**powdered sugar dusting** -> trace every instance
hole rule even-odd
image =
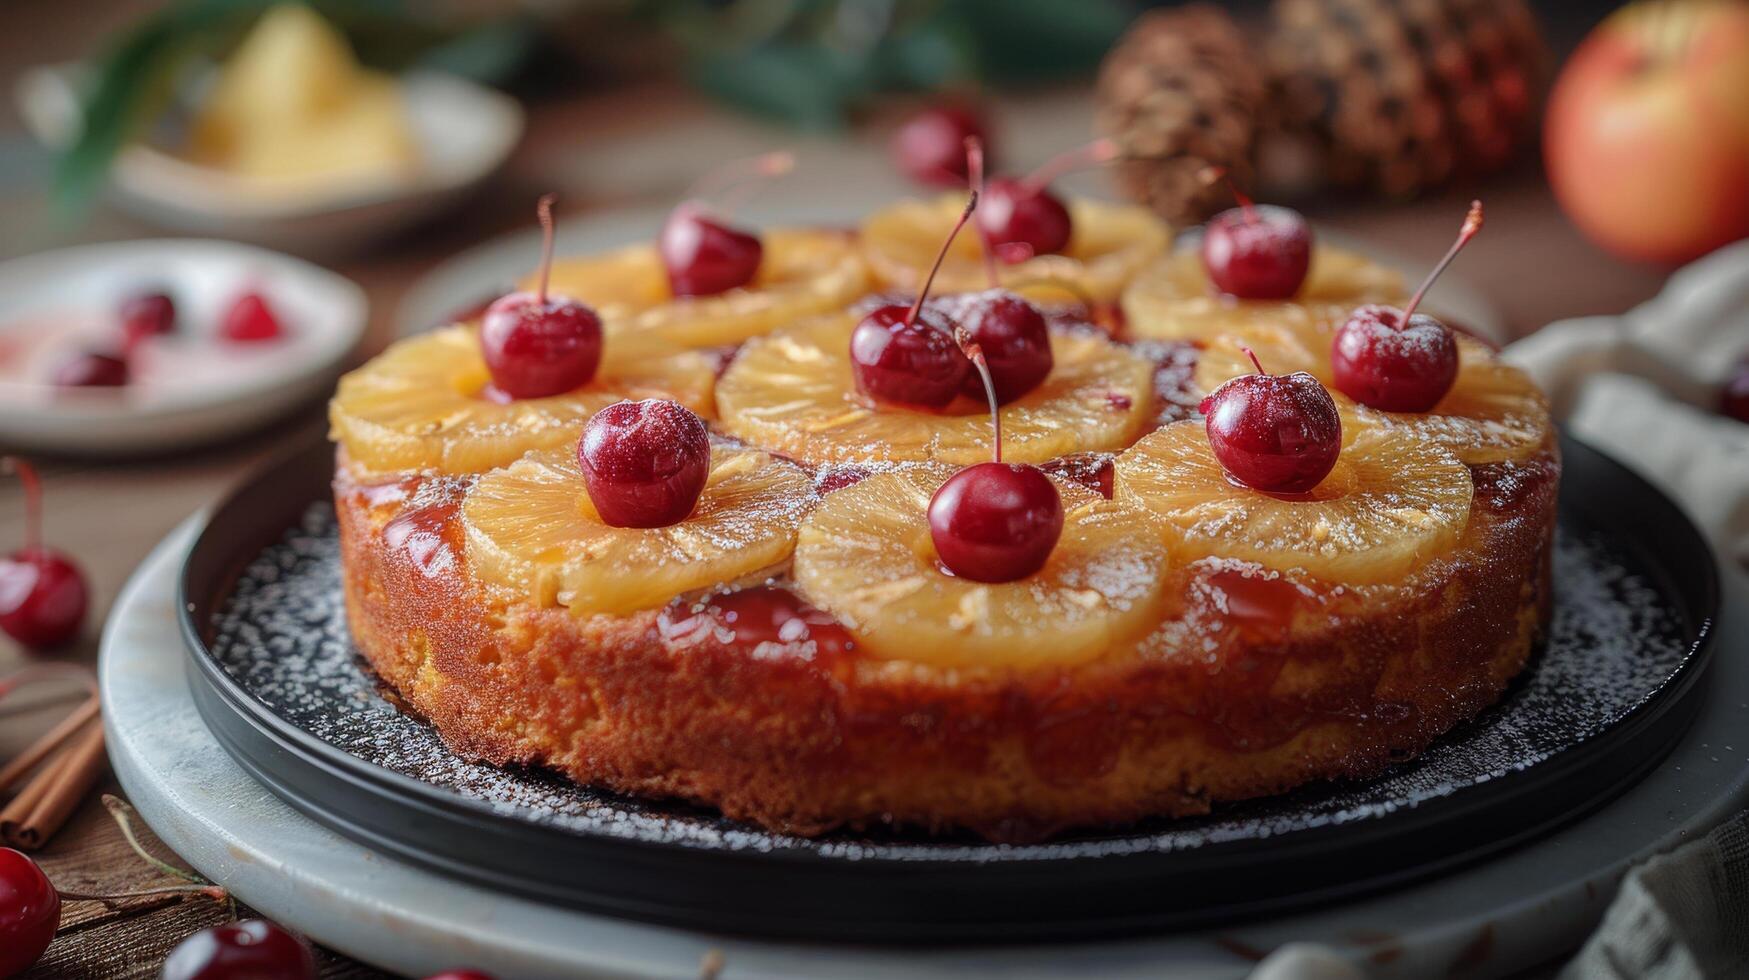
[[[1278,798],[1224,807],[1207,817],[1150,823],[1118,832],[1088,833],[1039,845],[995,845],[958,838],[842,833],[815,840],[768,833],[680,804],[642,802],[593,791],[545,773],[472,764],[452,754],[429,726],[400,712],[384,697],[352,647],[340,592],[339,549],[332,507],[320,503],[246,569],[215,621],[212,655],[235,681],[266,708],[308,733],[364,761],[450,791],[509,819],[585,834],[710,849],[811,852],[825,859],[848,861],[1011,861],[1179,851],[1385,817],[1524,770],[1609,728],[1666,684],[1687,661],[1691,647],[1682,622],[1636,563],[1601,537],[1561,530],[1555,550],[1556,603],[1549,644],[1500,705],[1438,742],[1420,758],[1367,783],[1318,785]]]

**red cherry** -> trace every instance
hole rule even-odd
[[[926,108],[907,119],[896,132],[892,141],[892,156],[897,167],[913,180],[926,185],[950,188],[965,186],[968,178],[963,146],[970,137],[987,142],[986,130],[978,115],[967,106],[948,104]]]
[[[989,462],[965,468],[945,482],[933,496],[928,511],[932,541],[943,564],[956,576],[986,583],[1008,582],[1029,576],[1043,567],[1061,534],[1064,516],[1059,493],[1051,479],[1035,466]]]
[[[1023,261],[1033,255],[1058,253],[1068,245],[1072,231],[1072,221],[1066,205],[1046,188],[1031,185],[1018,178],[996,178],[990,182],[984,211],[980,215],[980,225],[1005,262]]]
[[[551,208],[556,196],[547,194],[536,205],[544,233],[539,285],[537,293],[511,293],[493,302],[483,314],[479,333],[482,353],[496,389],[511,398],[539,398],[562,394],[588,383],[594,377],[600,362],[603,343],[601,322],[593,310],[571,299],[547,295],[553,247],[553,227]]]
[[[1312,240],[1310,226],[1299,212],[1284,208],[1254,206],[1247,200],[1240,207],[1221,212],[1206,223],[1200,252],[1210,281],[1222,292],[1241,299],[1264,300],[1290,299],[1297,294],[1309,270]]]
[[[698,416],[672,400],[649,399],[641,401],[622,401],[597,412],[586,425],[578,445],[579,464],[590,499],[604,523],[617,527],[655,528],[669,526],[684,520],[694,509],[709,476],[711,451],[707,429]]]
[[[1359,307],[1336,333],[1332,349],[1332,376],[1335,387],[1357,402],[1380,410],[1398,412],[1428,412],[1442,399],[1455,380],[1458,368],[1458,350],[1453,333],[1438,320],[1425,314],[1414,314],[1405,324],[1400,310],[1381,305]]]
[[[876,309],[861,320],[851,335],[850,353],[855,381],[860,392],[881,401],[939,411],[950,403],[963,388],[970,366],[952,338],[952,323],[930,308],[912,313],[913,307],[893,305]]]
[[[852,332],[849,351],[855,380],[861,393],[876,399],[930,409],[944,409],[958,394],[971,367],[953,337],[953,324],[932,308],[925,308],[929,290],[952,242],[977,208],[979,196],[975,190],[970,193],[967,205],[945,240],[919,294],[909,308],[896,304],[882,305],[864,316]]]
[[[658,247],[673,295],[683,297],[716,295],[747,285],[756,277],[763,255],[761,240],[752,233],[730,228],[703,215],[697,205],[689,202],[676,207],[662,227]]]
[[[979,215],[980,226],[988,242],[1004,261],[1017,262],[1034,255],[1059,253],[1069,244],[1072,232],[1072,220],[1066,205],[1048,190],[1050,180],[1077,167],[1106,162],[1117,155],[1117,147],[1113,141],[1102,139],[1053,159],[1025,178],[994,178],[989,184],[985,205]]]
[[[168,335],[175,331],[175,309],[173,300],[166,294],[161,292],[133,294],[122,302],[119,312],[124,344],[130,347],[149,337]]]
[[[1341,447],[1341,420],[1331,395],[1315,378],[1303,371],[1284,376],[1268,375],[1258,364],[1258,373],[1235,377],[1222,384],[1201,403],[1208,437],[1216,458],[1235,481],[1254,489],[1275,493],[1301,493],[1313,489],[1333,468]]]
[[[0,560],[0,628],[22,645],[32,651],[48,651],[68,645],[80,634],[88,603],[88,589],[83,575],[71,558],[41,544],[41,489],[35,469],[23,460],[9,457],[4,462],[20,476],[26,497],[26,544]]]
[[[996,390],[999,403],[1006,404],[1030,392],[1047,378],[1054,364],[1046,318],[1037,307],[1014,293],[993,289],[979,293],[945,297],[936,304],[949,318],[968,334],[984,353]],[[968,372],[962,387],[963,393],[975,397],[983,395],[981,378],[975,372]]]
[[[1720,393],[1720,412],[1726,416],[1745,423],[1749,423],[1749,363],[1738,365],[1731,377],[1727,380]]]
[[[282,334],[282,327],[277,317],[263,296],[259,292],[251,291],[239,297],[227,312],[221,325],[220,335],[227,340],[237,342],[257,342],[277,339]]]
[[[50,944],[58,928],[61,906],[59,895],[40,868],[25,854],[9,848],[0,848],[0,977],[10,977],[21,973],[37,961]]]
[[[1483,225],[1482,203],[1475,201],[1470,208],[1456,241],[1422,284],[1403,310],[1377,305],[1358,307],[1332,340],[1332,377],[1336,387],[1355,401],[1380,410],[1399,412],[1425,412],[1434,408],[1454,383],[1459,365],[1458,350],[1453,332],[1436,318],[1414,312],[1428,288]]]
[[[173,949],[163,964],[161,980],[315,980],[316,968],[311,950],[300,938],[274,923],[260,918],[215,926],[195,933]]]
[[[986,271],[991,288],[983,292],[946,297],[935,304],[982,350],[1000,403],[1008,403],[1037,387],[1050,373],[1053,363],[1047,319],[1037,307],[1015,294],[1002,290],[996,264],[996,248],[980,227]],[[969,181],[974,192],[984,194],[984,156],[981,141],[976,137],[966,138],[964,156]],[[962,390],[973,398],[983,394],[981,377],[975,372],[968,372]]]
[[[717,295],[749,284],[756,278],[763,255],[763,246],[755,234],[731,227],[722,221],[706,217],[701,199],[729,188],[744,190],[754,181],[786,173],[794,166],[794,156],[786,152],[775,152],[717,167],[694,185],[664,223],[658,238],[658,250],[674,297]],[[719,214],[733,209],[733,201],[719,208]]]
[[[109,353],[90,351],[75,356],[57,368],[53,380],[57,387],[116,387],[128,385],[130,379],[130,369],[127,361],[121,357]]]
[[[962,329],[958,339],[983,382],[990,409],[993,435],[992,462],[970,466],[947,480],[933,495],[927,510],[932,540],[943,566],[956,576],[989,583],[1016,581],[1040,570],[1060,538],[1064,518],[1060,496],[1051,478],[1036,466],[1004,464],[1001,460],[1001,420],[994,384],[981,350]]]

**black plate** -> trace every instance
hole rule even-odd
[[[543,773],[475,765],[452,755],[431,729],[385,701],[354,651],[345,625],[330,493],[332,449],[314,444],[264,471],[223,504],[196,543],[183,569],[181,606],[192,691],[209,728],[247,771],[304,814],[379,851],[486,886],[600,912],[714,931],[878,942],[977,941],[1106,935],[1197,925],[1314,905],[1435,873],[1533,838],[1606,802],[1659,763],[1691,721],[1719,597],[1713,557],[1699,533],[1659,491],[1598,452],[1568,439],[1557,542],[1555,616],[1549,642],[1500,704],[1444,738],[1421,757],[1368,782],[1314,785],[1285,796],[1218,808],[1214,814],[1019,846],[894,834],[838,834],[813,840],[771,834],[685,805],[644,802],[592,791]]]

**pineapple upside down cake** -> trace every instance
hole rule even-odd
[[[1559,460],[1545,399],[1523,374],[1425,312],[1396,276],[1355,255],[1314,244],[1303,217],[1245,203],[1208,223],[1201,250],[1168,254],[1170,232],[1138,208],[1060,201],[1044,180],[984,180],[974,158],[970,193],[955,204],[907,202],[870,218],[858,233],[739,229],[696,201],[677,208],[653,246],[553,263],[549,236],[537,278],[469,322],[403,341],[342,380],[331,406],[347,607],[355,641],[376,672],[460,754],[500,764],[534,763],[613,792],[689,800],[785,833],[898,825],[1024,841],[1067,829],[1191,814],[1320,779],[1364,777],[1413,754],[1496,699],[1525,663],[1546,619]],[[1477,204],[1445,262],[1481,227]]]

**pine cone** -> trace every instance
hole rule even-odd
[[[1267,86],[1266,77],[1237,24],[1217,6],[1201,4],[1154,12],[1141,17],[1106,57],[1099,76],[1096,128],[1119,143],[1122,153],[1114,171],[1126,192],[1175,224],[1195,224],[1227,202],[1224,185],[1211,186],[1204,172],[1210,166],[1224,167],[1241,187],[1250,183],[1252,153]]]
[[[1476,177],[1504,166],[1532,132],[1537,98],[1546,70],[1547,53],[1534,19],[1523,0],[1274,0],[1275,29],[1266,47],[1274,86],[1270,130],[1309,143],[1329,183],[1378,190],[1390,196],[1406,196],[1457,177]]]

